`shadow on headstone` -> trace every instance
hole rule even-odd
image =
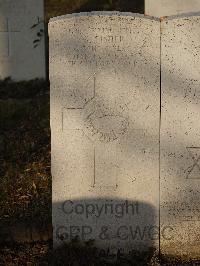
[[[68,200],[57,203],[53,203],[54,235],[54,259],[59,263],[68,261],[68,262],[79,263],[76,265],[92,265],[92,263],[111,263],[115,262],[119,265],[129,265],[138,260],[146,263],[150,261],[158,245],[159,235],[159,228],[156,221],[156,210],[152,205],[145,202],[135,201],[130,201],[126,199],[110,198],[92,198],[88,199],[84,199]]]

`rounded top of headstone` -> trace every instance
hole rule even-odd
[[[82,17],[87,16],[85,17],[98,16],[96,17],[105,16],[124,16],[122,17],[142,18],[147,19],[160,21],[158,20],[160,19],[152,16],[150,16],[137,13],[128,12],[112,11],[93,11],[91,12],[84,12],[68,14],[51,18],[49,22],[49,23],[61,20],[69,19],[73,18]]]
[[[183,13],[178,15],[174,15],[162,17],[159,19],[163,20],[167,20],[178,19],[186,19],[188,18],[200,16],[200,12],[198,11],[199,12],[195,12]]]

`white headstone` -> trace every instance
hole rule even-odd
[[[43,0],[22,0],[18,1],[10,0],[0,0],[0,80],[9,77],[16,81],[23,80],[28,80],[38,78],[45,78],[45,47],[44,24],[44,13]]]
[[[179,17],[162,21],[162,60],[162,71],[161,75],[162,79],[162,100],[161,145],[161,223],[166,226],[170,225],[173,229],[170,234],[172,238],[163,238],[161,242],[161,249],[171,254],[173,253],[191,256],[200,254],[200,169],[200,126],[199,122],[200,118],[200,76],[199,72],[200,66],[200,48],[199,44],[200,28],[200,16],[189,16],[185,17]]]
[[[200,11],[200,0],[145,0],[145,14],[148,15],[157,17],[161,17],[175,15],[190,12],[196,12]]]
[[[159,92],[160,80],[160,60],[159,39],[160,25],[158,21],[145,18],[139,15],[102,12],[59,17],[51,20],[49,26],[50,48],[51,111],[52,154],[54,242],[55,246],[69,240],[78,235],[82,242],[93,238],[97,247],[110,248],[111,253],[120,249],[124,251],[158,246],[159,178],[159,120],[160,96]]]
[[[152,246],[159,249],[164,253],[189,256],[191,258],[199,255],[199,238],[200,218],[199,214],[200,190],[200,143],[199,122],[200,80],[199,76],[200,60],[199,34],[200,24],[200,17],[196,15],[181,16],[161,21],[133,14],[102,12],[59,17],[51,21],[49,26],[50,42],[51,119],[52,145],[53,207],[54,245],[58,245],[78,235],[81,240],[95,239],[96,245],[116,252],[119,247],[124,251],[140,249]]]

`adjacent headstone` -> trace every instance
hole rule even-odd
[[[18,1],[12,0],[0,0],[0,79],[4,79],[8,77],[16,81],[23,80],[28,80],[38,78],[45,78],[45,53],[44,20],[44,13],[43,0],[22,0]]]
[[[167,16],[176,15],[184,13],[192,12],[196,12],[200,11],[200,0],[145,0],[145,14],[148,15],[158,17],[162,17]]]
[[[188,255],[189,257],[200,254],[200,155],[200,112],[199,108],[200,104],[200,78],[199,74],[200,64],[200,48],[199,44],[200,28],[200,16],[188,16],[186,17],[179,17],[172,19],[164,20],[161,25],[162,39],[162,45],[161,49],[162,53],[162,71],[161,75],[162,79],[162,100],[161,147],[161,224],[172,227],[167,238],[161,239],[161,250],[173,254],[177,254]]]
[[[150,247],[158,247],[159,233],[158,215],[159,211],[159,140],[160,76],[160,25],[158,21],[149,19],[139,15],[101,12],[58,17],[51,20],[49,26],[50,48],[51,111],[52,155],[54,243],[55,247],[78,236],[83,242],[94,238],[96,246],[115,252],[120,249],[125,252],[134,249],[144,249]]]

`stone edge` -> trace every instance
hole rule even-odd
[[[157,21],[164,21],[176,19],[193,17],[200,16],[200,11],[196,12],[191,12],[185,13],[178,15],[174,15],[170,16],[162,17],[161,18],[143,14],[129,12],[111,11],[93,11],[89,12],[84,12],[68,14],[51,18],[50,19],[49,24],[57,21],[62,20],[79,17],[83,17],[88,16],[88,17],[95,16],[115,16],[134,17],[143,18],[152,20]]]
[[[180,18],[185,19],[183,18],[187,19],[188,18],[200,16],[200,11],[196,12],[188,12],[177,15],[173,15],[159,18],[163,21],[171,20],[182,19]]]
[[[155,17],[147,15],[136,13],[129,12],[111,11],[92,11],[90,12],[85,12],[75,13],[59,16],[51,18],[50,19],[49,23],[55,22],[56,21],[68,19],[78,17],[82,17],[89,16],[87,17],[96,16],[114,16],[112,15],[116,16],[131,17],[135,17],[148,19],[158,21],[160,21],[160,18]]]

